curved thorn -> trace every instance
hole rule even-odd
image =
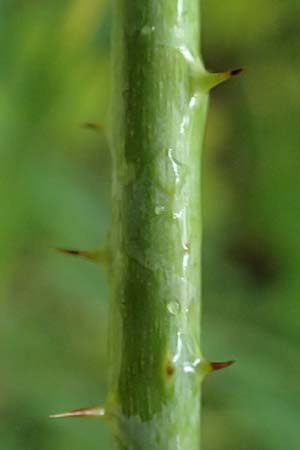
[[[105,415],[105,409],[99,406],[95,406],[95,407],[82,408],[68,411],[62,413],[50,415],[49,417],[52,418],[87,418],[104,417]]]
[[[237,361],[234,360],[229,360],[231,361],[221,362],[210,362],[210,364],[212,371],[221,370],[231,366],[232,365]]]

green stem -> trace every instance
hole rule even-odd
[[[113,180],[113,226],[110,236],[112,301],[110,354],[110,388],[107,410],[112,420],[122,450],[198,450],[200,445],[200,404],[201,380],[210,367],[203,359],[200,348],[201,248],[201,152],[207,112],[208,89],[221,80],[213,78],[205,71],[199,54],[200,38],[200,14],[199,0],[114,0],[115,31],[113,37],[113,60],[114,82],[112,136]]]

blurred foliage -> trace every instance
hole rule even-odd
[[[0,340],[1,360],[0,383],[0,444],[4,450],[114,449],[109,430],[97,421],[50,421],[47,414],[72,408],[100,403],[105,397],[108,290],[103,274],[90,263],[50,252],[50,247],[96,248],[103,239],[110,223],[110,163],[105,132],[84,131],[79,125],[85,122],[108,123],[110,86],[109,63],[110,10],[104,0],[19,1],[1,0],[0,7],[0,286],[1,317]],[[203,49],[209,69],[220,70],[244,65],[249,68],[246,74],[215,90],[212,97],[203,168],[204,206],[204,352],[213,360],[236,358],[238,363],[223,373],[211,375],[204,386],[204,450],[297,450],[300,403],[299,373],[300,317],[300,215],[299,200],[300,152],[298,146],[300,108],[299,3],[292,0],[253,0],[249,2],[212,0],[203,4]]]

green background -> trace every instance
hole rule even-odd
[[[106,425],[96,420],[53,421],[47,415],[77,407],[99,404],[105,399],[107,367],[106,361],[108,302],[108,289],[103,272],[93,264],[53,252],[51,247],[97,248],[104,238],[110,222],[110,159],[105,131],[97,132],[82,129],[81,124],[88,122],[108,123],[110,84],[109,56],[111,13],[106,1],[96,0],[27,1],[1,0],[0,7],[0,362],[0,447],[4,450],[111,450],[114,444]],[[206,355],[213,360],[237,359],[237,364],[224,372],[211,375],[204,383],[203,416],[205,450],[299,450],[300,388],[300,150],[299,146],[300,90],[300,4],[294,0],[233,0],[225,2],[211,0],[203,4],[203,51],[207,67],[217,71],[246,65],[248,72],[215,90],[212,96],[204,158],[203,180],[204,244],[204,268],[203,335]]]

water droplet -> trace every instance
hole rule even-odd
[[[184,211],[182,210],[178,212],[174,212],[172,216],[174,220],[180,220],[183,216]]]
[[[161,205],[159,205],[155,207],[155,213],[156,215],[160,215],[165,211],[165,207]]]
[[[168,303],[167,308],[169,312],[173,315],[178,315],[178,314],[180,311],[180,305],[178,301],[176,301]]]

